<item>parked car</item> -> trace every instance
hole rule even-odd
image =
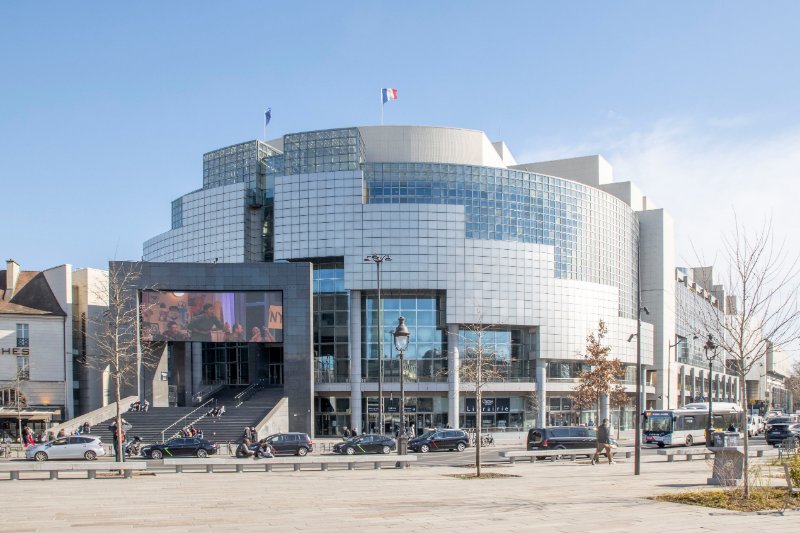
[[[794,438],[798,445],[800,445],[800,423],[771,423],[769,429],[766,433],[766,443],[769,445],[779,445],[785,439],[790,438]]]
[[[587,456],[593,454],[596,447],[597,439],[597,434],[596,429],[592,427],[576,426],[554,426],[556,427],[533,428],[528,432],[527,441],[527,450],[562,450],[586,448],[591,450],[591,453],[587,453]]]
[[[456,450],[460,452],[469,447],[470,443],[469,435],[465,431],[458,429],[438,429],[424,433],[419,436],[409,440],[408,445],[409,449],[416,452],[426,453],[433,450]]]
[[[217,444],[201,438],[195,437],[176,437],[164,443],[148,445],[141,449],[142,456],[157,460],[167,457],[187,457],[191,456],[202,458],[218,453],[219,447]]]
[[[364,435],[351,438],[334,446],[332,450],[336,453],[349,455],[371,453],[380,453],[387,454],[396,449],[396,441],[390,437],[379,435]]]
[[[26,451],[26,459],[39,461],[43,461],[61,459],[77,459],[94,460],[99,456],[105,455],[105,450],[99,437],[87,435],[81,436],[72,436],[62,437],[49,442],[29,447]]]
[[[271,445],[274,450],[276,455],[293,455],[304,456],[313,451],[313,442],[309,435],[305,433],[290,432],[292,433],[281,433],[268,436],[266,440]]]
[[[765,424],[765,432],[769,432],[771,428],[775,425],[782,425],[791,424],[795,422],[792,418],[787,416],[781,417],[774,417],[767,420]]]

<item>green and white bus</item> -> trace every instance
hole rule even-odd
[[[708,421],[708,403],[691,403],[680,409],[670,410],[647,410],[644,414],[643,444],[655,444],[660,447],[671,446],[691,446],[697,443],[705,443],[706,438],[705,433]],[[742,422],[742,410],[737,404],[726,402],[713,402],[712,407],[712,429],[716,431],[724,431],[732,425],[739,430]]]

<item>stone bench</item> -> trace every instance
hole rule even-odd
[[[194,459],[190,458],[182,459],[163,459],[163,465],[175,468],[176,473],[182,473],[186,467],[195,468],[204,468],[207,473],[226,471],[244,472],[246,470],[271,472],[274,466],[289,465],[293,466],[294,471],[300,471],[303,466],[318,466],[320,470],[327,471],[330,465],[347,465],[348,470],[353,470],[357,464],[373,464],[375,469],[379,469],[385,464],[392,464],[399,468],[406,468],[410,463],[418,461],[415,455],[400,456],[392,454],[390,455],[360,456],[309,456],[301,457],[249,458],[218,458]]]
[[[539,450],[522,451],[522,450],[500,452],[500,457],[507,458],[511,464],[515,463],[517,459],[526,458],[533,462],[538,458],[544,458],[549,457],[554,460],[558,457],[569,457],[572,461],[578,456],[593,456],[595,452],[594,448],[583,448],[579,449],[561,449]],[[612,456],[620,454],[624,454],[626,458],[631,458],[634,450],[628,446],[623,448],[612,448]],[[606,456],[603,452],[601,455]]]
[[[710,459],[713,455],[713,453],[704,449],[691,450],[683,449],[658,449],[656,451],[657,455],[666,456],[667,458],[667,462],[674,462],[675,456],[685,456],[687,461],[693,461],[694,456],[701,455],[706,459]]]
[[[125,478],[131,478],[134,471],[148,470],[146,463],[118,462],[72,462],[46,461],[44,462],[12,462],[0,464],[0,473],[10,473],[10,480],[20,480],[19,473],[30,472],[48,472],[50,479],[59,479],[59,472],[87,472],[87,479],[96,479],[96,471],[116,471],[123,470]]]
[[[699,455],[703,455],[706,460],[711,459],[714,454],[712,451],[705,449],[691,449],[680,448],[676,449],[660,449],[656,450],[657,455],[666,456],[668,462],[674,462],[675,456],[686,456],[686,460],[689,461],[693,460],[693,457]],[[748,451],[756,457],[763,457],[765,452],[769,448],[763,447],[750,447]]]

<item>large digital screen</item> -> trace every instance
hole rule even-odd
[[[142,291],[141,296],[142,341],[248,342],[283,342],[282,291],[254,292],[196,292]]]

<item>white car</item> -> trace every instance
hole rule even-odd
[[[26,459],[31,460],[42,461],[62,459],[77,459],[94,460],[99,456],[105,455],[105,450],[99,437],[87,435],[83,436],[72,436],[62,437],[46,443],[32,446],[26,450]]]

